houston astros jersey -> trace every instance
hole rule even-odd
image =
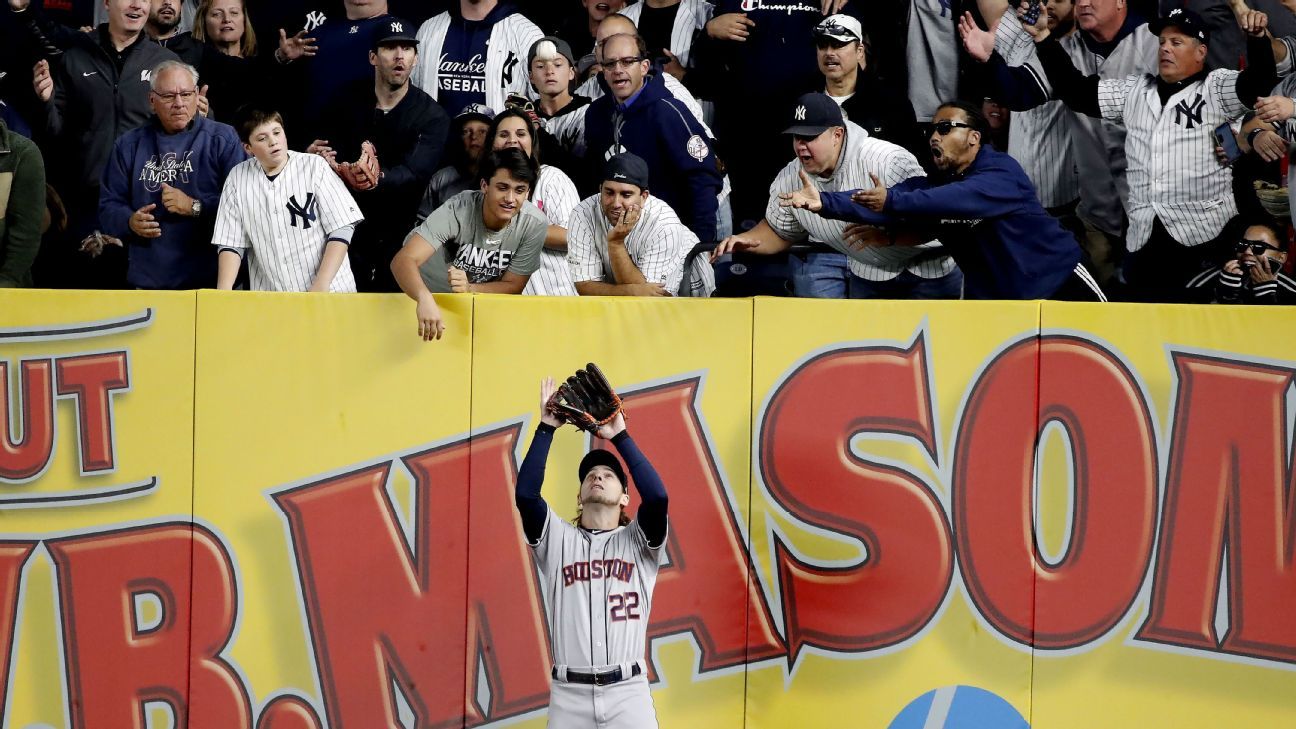
[[[248,257],[251,289],[266,291],[307,291],[313,281],[320,264],[330,232],[361,222],[363,218],[358,206],[339,177],[321,156],[288,151],[288,160],[274,179],[268,179],[255,157],[242,162],[233,169],[226,180],[211,242],[218,247],[250,250]],[[356,286],[348,259],[344,261],[330,286],[330,292],[356,292]]]
[[[547,605],[554,665],[579,670],[597,669],[632,663],[643,659],[653,592],[666,540],[656,548],[651,547],[637,520],[612,530],[600,532],[581,529],[561,519],[550,508],[542,536],[532,547]]]

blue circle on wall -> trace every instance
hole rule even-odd
[[[1029,729],[1029,724],[1009,702],[993,693],[976,687],[960,685],[945,687],[928,692],[909,703],[890,723],[888,729]]]

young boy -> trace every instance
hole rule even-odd
[[[538,267],[549,221],[529,199],[539,174],[534,161],[517,149],[511,148],[486,153],[478,167],[478,190],[463,191],[439,207],[407,237],[404,246],[391,262],[392,272],[402,291],[417,302],[416,315],[419,322],[419,334],[424,340],[439,339],[445,329],[432,293],[487,293],[520,294]]]
[[[232,289],[243,255],[249,255],[250,286],[253,290],[355,292],[357,287],[346,255],[352,236],[363,215],[342,181],[321,156],[289,151],[280,113],[252,109],[241,118],[238,129],[244,148],[254,157],[234,167],[226,181],[211,243],[219,248],[217,289]]]

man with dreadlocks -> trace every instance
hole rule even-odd
[[[659,476],[627,432],[624,418],[619,409],[609,421],[592,429],[596,435],[611,442],[627,465],[642,501],[634,520],[625,515],[629,487],[621,463],[609,450],[591,450],[579,464],[578,514],[573,523],[563,522],[540,497],[546,462],[554,431],[567,420],[552,403],[556,385],[551,377],[542,381],[540,422],[519,471],[515,497],[527,542],[531,546],[550,610],[548,616],[553,661],[549,727],[657,727],[643,660],[653,591],[667,533],[667,494]]]

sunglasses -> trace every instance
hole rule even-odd
[[[964,128],[971,129],[972,125],[962,122],[957,122],[945,120],[932,124],[932,128],[934,132],[941,136],[945,136],[951,133],[954,128]]]
[[[1261,256],[1267,251],[1281,252],[1282,249],[1271,245],[1263,241],[1245,239],[1241,239],[1235,245],[1235,252],[1240,254],[1248,250],[1255,256]]]

